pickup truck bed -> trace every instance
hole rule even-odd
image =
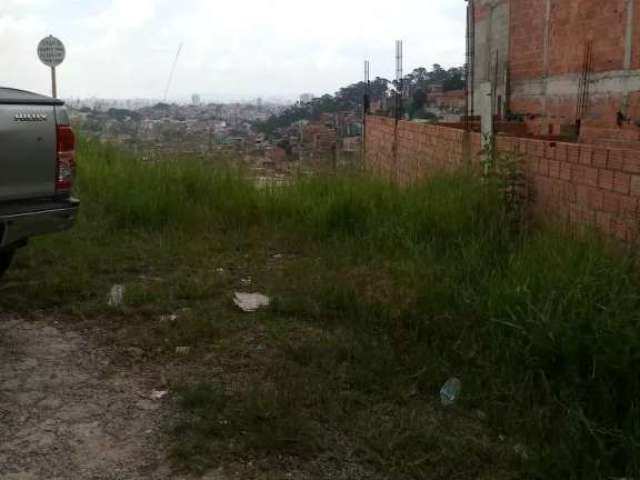
[[[0,274],[15,250],[33,236],[67,229],[73,225],[80,202],[71,196],[71,190],[75,165],[75,141],[66,110],[62,101],[33,93],[9,88],[0,88]]]

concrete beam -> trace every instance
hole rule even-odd
[[[539,97],[546,93],[550,96],[577,96],[581,74],[571,74],[567,75],[550,77],[546,79],[512,81],[512,98]],[[640,70],[622,70],[599,73],[591,73],[589,91],[590,95],[599,94],[624,94],[630,91],[640,91]]]

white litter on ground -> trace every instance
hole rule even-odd
[[[167,396],[169,392],[166,390],[153,390],[151,393],[150,398],[153,400],[160,400]]]
[[[127,288],[123,285],[113,285],[110,291],[108,298],[108,305],[112,307],[119,307],[123,305],[124,299],[124,295]]]
[[[236,292],[234,296],[234,301],[235,305],[239,307],[243,311],[248,313],[255,312],[261,308],[268,307],[271,302],[270,298],[262,294],[256,293],[244,293]]]

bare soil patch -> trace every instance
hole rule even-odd
[[[71,479],[161,479],[173,478],[167,465],[163,437],[162,420],[170,408],[167,402],[150,400],[150,393],[156,380],[149,372],[123,369],[113,364],[108,347],[99,346],[82,334],[71,330],[51,318],[30,322],[13,316],[0,315],[0,480]]]

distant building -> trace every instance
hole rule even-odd
[[[192,104],[196,106],[200,106],[201,104],[201,98],[199,94],[193,94],[192,97]]]
[[[299,100],[301,104],[311,103],[315,97],[314,96],[313,94],[309,93],[305,93],[300,95]]]
[[[465,108],[465,90],[452,90],[444,92],[443,90],[436,92],[432,91],[427,94],[427,104],[442,110],[454,111],[463,113]]]
[[[432,84],[429,88],[429,92],[427,93],[438,94],[442,94],[444,91],[444,85],[441,83],[434,83],[436,84]]]

